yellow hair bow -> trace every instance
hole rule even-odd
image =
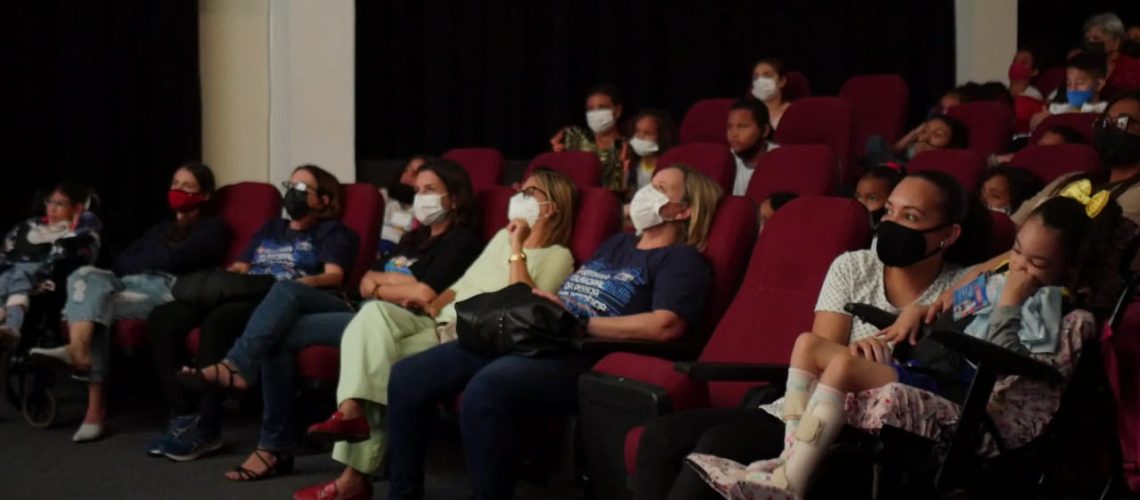
[[[1079,202],[1085,206],[1088,217],[1094,218],[1102,211],[1109,201],[1110,195],[1109,191],[1103,190],[1092,195],[1092,185],[1090,181],[1086,179],[1069,184],[1060,193],[1061,196],[1073,199]]]

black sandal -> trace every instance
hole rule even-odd
[[[176,375],[176,379],[185,387],[196,392],[205,392],[212,389],[231,390],[236,390],[234,382],[234,377],[239,372],[224,362],[219,362],[214,365],[223,368],[229,373],[224,384],[222,383],[222,377],[220,370],[216,372],[212,381],[207,379],[202,369],[196,368],[186,371],[180,370]]]
[[[255,472],[238,465],[231,470],[238,474],[238,479],[233,479],[226,475],[229,480],[236,482],[245,482],[261,480],[292,473],[294,468],[294,457],[290,454],[279,454],[265,450],[257,449],[253,453],[267,468],[260,473]],[[271,466],[262,454],[263,453],[269,454],[275,458],[275,463]]]

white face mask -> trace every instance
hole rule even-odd
[[[670,201],[666,195],[651,185],[646,185],[637,191],[630,204],[630,217],[638,234],[648,228],[654,227],[665,222],[659,211]]]
[[[639,157],[645,157],[657,152],[659,148],[658,144],[654,141],[647,140],[636,137],[629,140],[630,146]]]
[[[549,202],[540,202],[533,197],[527,196],[521,192],[516,194],[509,200],[508,215],[508,221],[520,219],[525,220],[532,229],[541,217],[541,205]]]
[[[769,99],[777,91],[777,83],[775,79],[768,77],[759,77],[753,80],[752,89],[752,95],[762,101]]]
[[[414,216],[421,224],[429,226],[443,219],[448,213],[447,208],[443,206],[442,201],[443,195],[437,194],[417,194],[414,198],[412,210]]]
[[[1011,213],[1011,208],[1008,206],[1000,207],[996,206],[992,206],[988,208],[992,211],[999,212],[1008,215],[1012,214]]]
[[[595,133],[601,133],[610,130],[614,125],[614,115],[612,109],[595,109],[586,112],[587,123],[590,129]]]

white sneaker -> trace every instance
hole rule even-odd
[[[73,442],[78,443],[91,442],[99,439],[104,436],[105,432],[104,426],[101,424],[95,424],[83,423],[73,436]]]
[[[73,368],[73,361],[69,351],[66,345],[52,348],[33,348],[29,350],[29,357],[38,362],[46,362],[51,364],[60,365],[68,369]]]

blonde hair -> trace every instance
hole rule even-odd
[[[690,216],[678,230],[683,241],[701,251],[705,250],[708,244],[708,236],[720,201],[724,195],[723,188],[701,172],[686,164],[680,163],[675,163],[661,169],[672,168],[680,170],[684,176],[684,193],[682,201],[688,205],[690,210]]]
[[[554,204],[556,211],[549,219],[546,236],[542,242],[542,247],[547,247],[553,245],[569,246],[573,229],[573,220],[578,197],[578,191],[576,185],[564,174],[546,167],[539,167],[531,172],[530,177],[534,178],[548,196],[548,200]]]

